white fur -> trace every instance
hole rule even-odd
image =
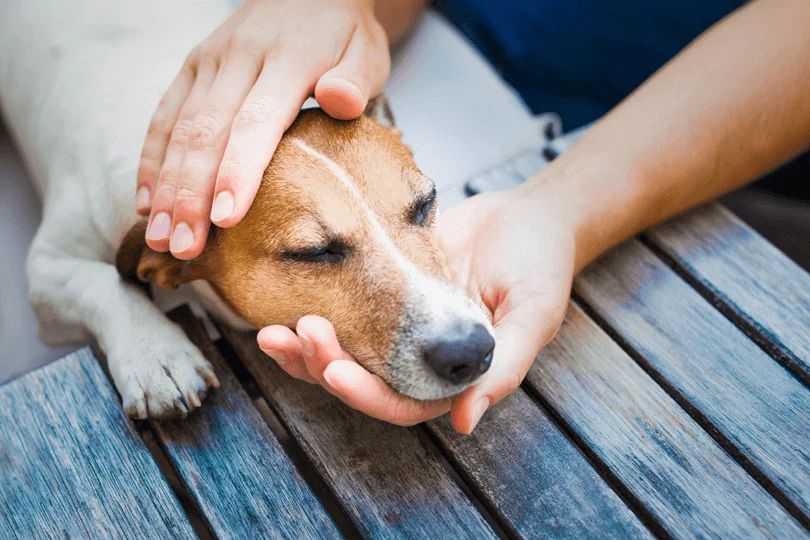
[[[333,160],[315,149],[299,138],[290,138],[291,142],[306,154],[327,168],[334,177],[345,187],[362,211],[375,238],[386,249],[403,273],[408,288],[406,306],[398,342],[392,353],[392,360],[387,366],[398,391],[419,399],[437,399],[457,393],[468,385],[455,385],[438,377],[423,361],[421,352],[424,344],[434,336],[464,320],[482,323],[493,333],[491,323],[480,309],[462,292],[423,273],[397,248],[347,171]]]
[[[111,262],[124,235],[137,220],[133,205],[139,154],[151,114],[189,52],[231,13],[227,2],[217,0],[112,2],[3,0],[0,4],[0,98],[5,120],[44,199],[43,222],[33,242],[28,259],[28,291],[40,322],[40,336],[50,344],[96,339],[107,356],[110,371],[128,412],[138,417],[183,414],[215,380],[209,364],[195,347],[138,288],[123,283]]]

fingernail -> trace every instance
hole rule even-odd
[[[470,434],[475,428],[488,408],[489,406],[489,398],[483,397],[478,400],[473,407],[471,418],[470,431],[469,429]]]
[[[286,354],[282,352],[269,349],[261,349],[279,365],[284,365],[288,363],[289,359]]]
[[[310,338],[302,334],[298,334],[301,342],[303,355],[309,358],[314,356],[316,352],[315,347]]]
[[[226,219],[233,213],[234,207],[234,197],[230,191],[222,191],[216,197],[212,207],[211,216],[211,221],[216,222]]]
[[[170,251],[177,253],[182,253],[194,245],[194,235],[188,224],[184,222],[180,222],[175,227],[170,242]]]
[[[329,386],[334,386],[333,381],[328,369],[324,369],[323,375],[324,379]]]
[[[135,203],[137,209],[142,209],[148,207],[150,202],[150,189],[146,186],[142,186],[137,190]]]
[[[171,225],[171,217],[166,212],[161,212],[155,216],[149,229],[148,238],[154,240],[161,240],[166,238],[169,236]]]

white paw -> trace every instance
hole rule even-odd
[[[141,419],[151,418],[156,419],[183,418],[191,411],[200,406],[209,388],[218,388],[220,384],[211,365],[202,354],[175,325],[166,321],[166,326],[157,331],[145,333],[150,335],[127,336],[114,346],[107,353],[110,372],[121,395],[123,407],[130,417]]]

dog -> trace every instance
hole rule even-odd
[[[125,235],[115,258],[119,275],[171,289],[189,282],[208,311],[221,322],[245,331],[279,323],[293,328],[302,316],[315,313],[330,320],[343,347],[365,368],[383,378],[402,394],[423,400],[438,399],[457,394],[476,381],[490,366],[495,343],[488,318],[467,296],[450,285],[447,267],[433,230],[436,196],[432,182],[419,172],[407,147],[401,142],[383,97],[371,102],[364,117],[348,122],[334,120],[318,109],[305,110],[286,133],[264,175],[257,197],[242,223],[230,229],[211,228],[206,249],[193,261],[176,260],[171,254],[152,251],[145,243],[146,220],[138,221]],[[97,300],[120,302],[115,324],[93,324],[100,314],[93,296],[64,302],[63,281],[53,279],[40,235],[29,261],[29,292],[36,312],[48,327],[60,326],[59,336],[89,329],[105,351],[111,373],[128,414],[137,418],[183,416],[201,404],[201,395],[219,383],[209,364],[194,346],[164,316],[143,305],[142,292],[111,275],[111,270],[98,260]],[[46,217],[41,231],[54,231]],[[114,201],[117,206],[129,205],[131,201]],[[70,216],[74,223],[81,223],[81,216]]]
[[[205,251],[194,260],[184,262],[145,246],[144,221],[134,211],[136,152],[151,108],[181,57],[228,13],[217,0],[178,6],[151,0],[126,4],[100,13],[88,3],[67,3],[59,8],[76,23],[66,34],[57,15],[37,3],[11,2],[0,41],[9,53],[0,57],[0,105],[44,199],[43,219],[31,247],[27,264],[28,293],[38,319],[40,338],[50,344],[97,342],[106,356],[109,370],[127,413],[136,418],[179,417],[200,406],[207,390],[220,384],[210,364],[177,326],[171,323],[133,279],[171,288],[188,282],[213,317],[242,331],[279,323],[293,328],[300,317],[314,313],[332,321],[343,349],[402,394],[424,401],[451,396],[474,384],[490,365],[494,345],[492,324],[482,310],[449,282],[448,269],[432,229],[435,216],[435,190],[398,136],[384,100],[372,100],[365,116],[349,122],[334,120],[318,109],[303,111],[280,142],[250,211],[239,225],[225,230],[212,227]]]

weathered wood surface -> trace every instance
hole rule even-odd
[[[575,282],[575,289],[596,315],[620,335],[622,340],[639,356],[639,360],[689,411],[694,410],[727,440],[738,459],[749,460],[765,483],[771,481],[788,500],[804,513],[803,521],[810,513],[810,390],[755,344],[640,242],[632,239],[613,251],[583,272]]]
[[[346,513],[364,536],[379,538],[495,538],[495,534],[474,506],[413,431],[375,420],[350,409],[320,388],[291,378],[257,347],[254,334],[237,332],[223,327],[226,338],[262,389],[269,403],[307,454],[340,501]]]
[[[152,427],[181,479],[207,519],[211,531],[219,538],[335,538],[341,535],[323,507],[304,481],[247,395],[189,309],[184,307],[171,312],[170,317],[181,325],[192,340],[212,363],[222,386],[212,391],[201,407],[182,420],[167,422],[153,422]]]
[[[194,538],[195,534],[149,451],[121,410],[118,398],[89,349],[81,349],[46,367],[28,374],[0,388],[0,537],[16,538]]]
[[[586,316],[576,304],[572,304],[559,334],[540,354],[528,374],[527,381],[581,440],[672,537],[752,537],[791,538],[806,537],[806,531],[707,434],[614,342]],[[629,297],[625,302],[628,310],[635,309],[635,302]]]
[[[591,466],[585,458],[526,393],[520,389],[487,412],[471,436],[465,437],[455,432],[447,416],[428,423],[426,427],[434,434],[451,458],[490,509],[512,534],[528,538],[546,537],[567,538],[651,538],[649,531]]]
[[[799,266],[720,204],[711,204],[648,231],[645,236],[691,278],[709,298],[716,305],[760,344],[764,349],[787,365],[810,387],[810,275]],[[810,237],[806,243],[810,250]]]

